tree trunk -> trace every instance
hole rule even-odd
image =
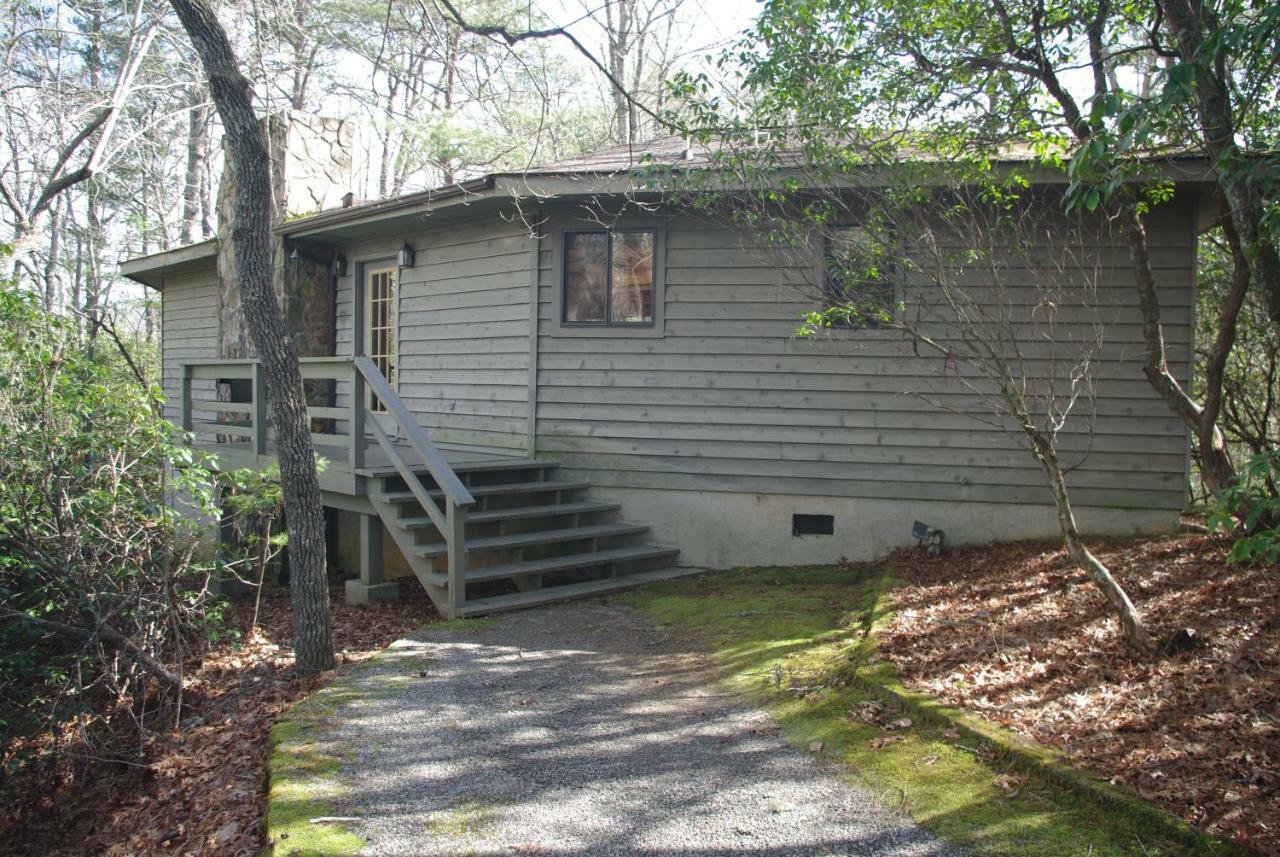
[[[1204,4],[1182,0],[1167,0],[1164,7],[1166,25],[1169,33],[1177,42],[1182,57],[1195,71],[1196,112],[1206,152],[1219,167],[1216,172],[1218,186],[1227,204],[1227,214],[1246,252],[1243,261],[1264,298],[1271,320],[1280,324],[1280,250],[1262,227],[1266,203],[1252,179],[1256,171],[1239,147],[1230,89],[1222,74],[1205,56],[1206,28],[1217,28],[1213,12]]]
[[[1154,655],[1155,645],[1139,613],[1123,589],[1103,563],[1094,556],[1081,539],[1074,517],[1065,478],[1053,446],[1037,432],[1030,437],[1033,449],[1043,468],[1055,501],[1060,527],[1068,554],[1077,567],[1088,575],[1101,591],[1117,614],[1127,643],[1132,647],[1145,655]]]
[[[62,252],[61,245],[62,230],[61,215],[61,204],[56,204],[50,208],[50,237],[48,255],[44,273],[44,304],[46,313],[52,313],[57,307],[60,293],[59,284],[60,277],[59,266]]]
[[[208,109],[204,104],[203,92],[195,88],[191,94],[188,112],[187,158],[183,196],[181,238],[183,245],[206,237],[202,222],[203,209],[207,208],[202,198],[204,179],[209,151],[208,120]]]
[[[623,0],[616,4],[606,4],[605,9],[608,40],[608,63],[610,73],[616,81],[626,81],[626,59],[631,47],[633,15],[632,0]],[[614,104],[614,130],[615,142],[619,145],[626,145],[633,142],[630,124],[629,103],[625,93],[614,87],[610,87],[610,94]],[[617,18],[615,23],[613,12],[616,8]]]
[[[327,582],[324,518],[308,421],[304,389],[296,352],[273,289],[273,254],[271,180],[269,158],[264,132],[252,112],[250,83],[241,73],[229,39],[206,0],[170,0],[204,65],[212,99],[223,122],[229,161],[235,173],[236,194],[230,233],[235,252],[235,275],[249,333],[263,366],[276,436],[287,529],[294,621],[295,669],[304,675],[332,668],[333,660]]]
[[[1196,403],[1168,367],[1158,292],[1151,266],[1145,226],[1131,204],[1125,201],[1118,212],[1121,228],[1129,248],[1143,322],[1143,331],[1145,346],[1144,372],[1153,388],[1194,433],[1201,458],[1201,476],[1212,495],[1216,496],[1234,479],[1235,469],[1226,451],[1225,439],[1218,425],[1218,414],[1222,391],[1222,369],[1234,343],[1237,317],[1245,293],[1234,288],[1228,299],[1213,347],[1219,371],[1206,376],[1206,400],[1215,404],[1209,411]]]

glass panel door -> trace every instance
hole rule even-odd
[[[381,267],[367,269],[365,281],[365,353],[386,379],[393,390],[397,388],[398,290],[396,267]],[[375,413],[386,413],[386,406],[370,392],[369,407]]]

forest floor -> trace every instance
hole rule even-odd
[[[66,742],[56,782],[43,781],[37,789],[10,782],[0,801],[0,854],[84,855],[253,855],[262,847],[265,828],[265,766],[269,728],[291,705],[412,630],[440,618],[418,586],[405,585],[401,601],[360,607],[345,604],[341,586],[331,587],[334,641],[339,663],[337,670],[303,681],[292,675],[292,615],[287,590],[265,592],[257,635],[247,633],[253,606],[251,598],[233,601],[225,627],[240,632],[188,667],[189,682],[184,692],[183,729],[151,732],[139,758],[126,763],[77,759],[74,742]]]
[[[1103,598],[1053,543],[1018,543],[954,549],[936,561],[903,549],[887,559],[889,612],[875,631],[875,655],[908,686],[1067,753],[1079,766],[1123,785],[1197,827],[1265,854],[1280,856],[1280,569],[1228,566],[1229,540],[1201,535],[1103,541],[1095,546],[1158,634],[1193,627],[1201,647],[1152,661],[1128,653]],[[61,779],[39,791],[11,781],[0,793],[0,854],[254,854],[263,845],[267,730],[288,707],[330,681],[335,672],[302,682],[290,673],[291,616],[286,592],[264,598],[261,635],[223,642],[198,663],[191,663],[183,730],[153,732],[140,756],[127,764],[75,758],[75,746],[66,747]],[[864,572],[814,569],[807,590],[797,569],[704,575],[635,595],[661,618],[686,612],[689,625],[720,637],[753,689],[774,659],[803,654],[795,640],[824,641],[847,620],[860,591],[846,582]],[[1102,824],[1096,809],[1044,812],[1045,792],[988,800],[982,818],[965,809],[930,821],[931,830],[967,824],[989,845],[997,828],[1022,850],[1033,833],[1045,840],[1044,853],[1061,853],[1062,837],[1085,835]],[[437,616],[416,586],[405,586],[406,601],[361,608],[346,606],[338,588],[333,590],[334,632],[341,672]],[[939,799],[955,799],[958,767],[952,767],[946,735],[923,750],[898,734],[876,738],[884,729],[847,718],[838,721],[864,769],[882,758],[886,785],[930,771]],[[971,772],[962,791],[1008,784],[1004,770]],[[252,603],[236,602],[227,623],[245,630]],[[807,708],[794,714],[797,724],[830,725]],[[737,609],[729,610],[725,585],[742,588]],[[818,705],[788,692],[786,706]],[[827,669],[825,655],[814,654],[813,671]],[[1022,800],[1020,828],[1007,821]],[[782,595],[797,601],[795,610],[780,610]],[[742,642],[743,635],[761,637],[755,649]],[[816,733],[835,747],[835,734]]]
[[[878,636],[879,652],[892,662],[905,686],[975,713],[1068,754],[1081,767],[1098,772],[1201,829],[1266,854],[1280,855],[1280,568],[1228,566],[1229,539],[1186,535],[1171,537],[1104,541],[1094,549],[1122,583],[1153,630],[1166,635],[1181,628],[1194,628],[1200,647],[1152,661],[1132,656],[1124,647],[1117,625],[1099,591],[1071,565],[1057,543],[1014,543],[952,550],[934,561],[913,550],[900,550],[888,558],[892,575],[902,583],[892,594],[893,616]]]

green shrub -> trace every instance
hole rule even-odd
[[[114,734],[133,742],[173,697],[175,688],[163,680],[163,672],[180,674],[184,657],[204,645],[205,632],[220,608],[207,591],[208,566],[196,560],[201,520],[214,513],[210,469],[159,414],[160,390],[143,386],[102,343],[91,357],[73,326],[12,288],[0,291],[0,756],[11,769],[23,765],[22,738],[75,722],[79,739],[89,738],[106,754]],[[122,711],[128,730],[94,729]]]
[[[1280,494],[1276,491],[1280,481],[1280,450],[1269,450],[1250,457],[1241,469],[1233,483],[1220,494],[1210,513],[1209,526],[1212,532],[1240,529],[1243,533],[1235,542],[1230,553],[1230,561],[1253,565],[1280,563]]]

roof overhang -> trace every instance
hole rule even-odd
[[[376,202],[325,211],[280,224],[274,231],[284,239],[305,244],[326,244],[380,237],[419,230],[434,220],[508,211],[514,206],[533,206],[554,199],[573,200],[624,196],[648,201],[659,200],[675,188],[662,182],[663,173],[637,161],[635,169],[606,171],[545,169],[540,171],[494,173],[472,180]],[[122,262],[119,271],[125,276],[158,289],[167,277],[200,269],[217,255],[217,240],[213,240]],[[1200,155],[1178,155],[1150,160],[1144,174],[1135,181],[1169,181],[1195,192],[1211,190],[1215,179],[1212,163]],[[992,171],[997,174],[1019,170],[1031,184],[1062,187],[1070,181],[1065,171],[1020,160],[994,161]],[[842,178],[835,186],[850,189],[883,187],[893,183],[894,164],[876,164]],[[917,172],[913,180],[929,182],[934,175],[939,186],[952,184],[945,164],[939,164],[936,171]],[[779,184],[810,179],[802,169],[776,171]],[[700,189],[733,192],[736,183],[730,175],[720,185],[713,181]],[[671,171],[706,169],[667,164]]]
[[[120,274],[135,281],[158,290],[163,289],[164,279],[205,269],[216,259],[218,248],[218,239],[210,239],[205,241],[150,255],[128,259],[119,263],[118,269]]]

